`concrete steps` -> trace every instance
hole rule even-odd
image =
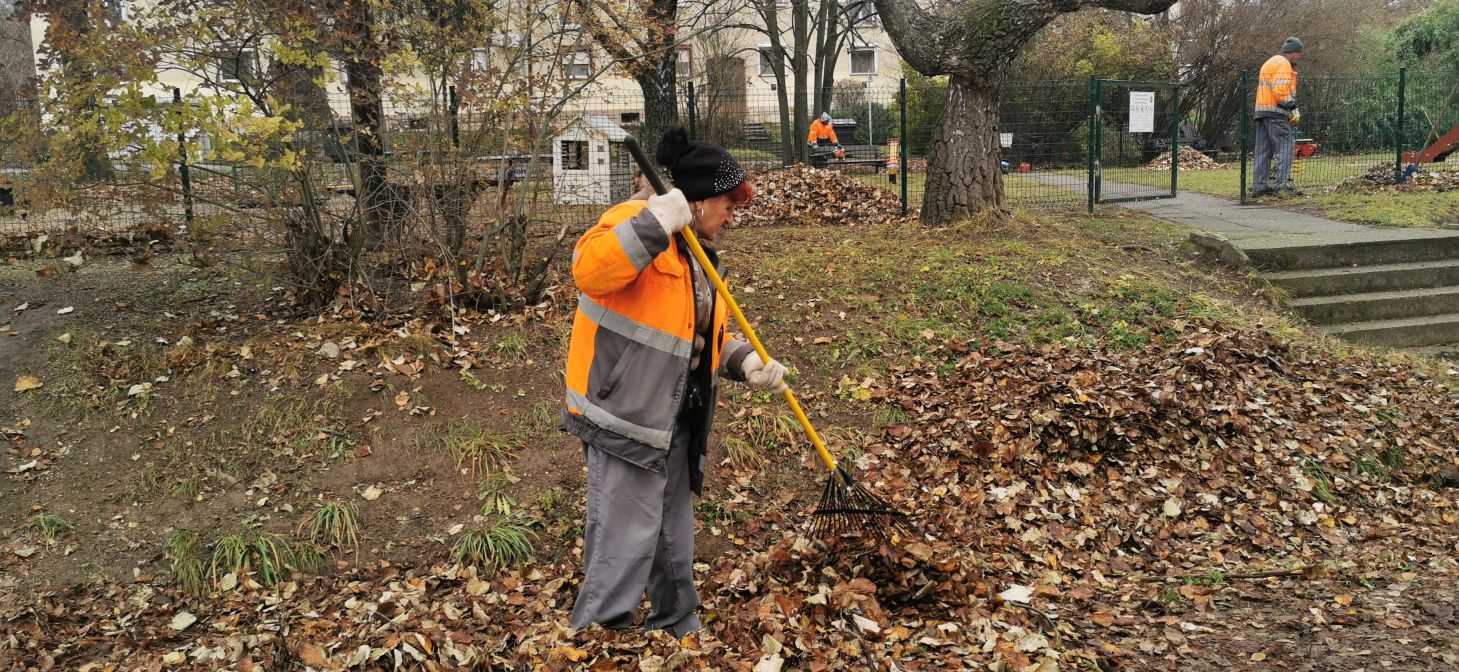
[[[1351,341],[1380,346],[1433,349],[1442,344],[1459,343],[1459,234],[1448,231],[1404,229],[1374,229],[1366,231],[1315,235],[1266,237],[1239,246],[1266,279],[1292,296],[1287,307],[1325,332]]]
[[[1341,234],[1319,237],[1300,237],[1304,239],[1319,238],[1314,241],[1293,242],[1293,236],[1277,236],[1256,241],[1241,248],[1260,271],[1291,271],[1455,260],[1459,260],[1459,235],[1452,232],[1403,229],[1394,231],[1382,231],[1383,236],[1363,236],[1359,234]]]
[[[1444,314],[1402,319],[1368,321],[1326,326],[1321,329],[1324,333],[1355,342],[1389,347],[1412,348],[1431,346],[1459,341],[1459,313]]]
[[[1309,297],[1290,301],[1288,306],[1313,324],[1326,325],[1366,321],[1400,319],[1454,313],[1459,313],[1459,286],[1440,287],[1354,294]]]
[[[1352,294],[1424,288],[1436,285],[1459,285],[1459,259],[1449,260],[1335,268],[1330,268],[1264,273],[1263,277],[1295,299],[1337,293]]]

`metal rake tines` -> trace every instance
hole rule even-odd
[[[854,482],[845,473],[837,472],[827,480],[818,507],[812,515],[811,533],[815,536],[825,535],[834,537],[850,532],[868,532],[881,541],[887,539],[892,531],[898,529],[907,516],[903,512],[894,510],[887,502],[864,487]]]

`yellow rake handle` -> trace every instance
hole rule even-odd
[[[701,267],[727,305],[744,335],[764,363],[768,364],[772,359],[745,316],[690,227],[686,227],[680,231]],[[828,469],[834,473],[837,469],[837,464],[817,433],[791,389],[787,386],[783,394],[797,419]],[[668,190],[634,136],[628,136],[625,140],[625,145],[658,195],[664,195]]]
[[[705,252],[693,231],[688,226],[681,231],[693,254],[720,295],[725,301],[744,335],[764,363],[769,363],[771,358]],[[783,394],[794,414],[827,467],[834,472],[837,467],[836,462],[830,454],[802,408],[792,390],[787,387]]]

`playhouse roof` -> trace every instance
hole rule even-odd
[[[628,132],[609,118],[604,116],[584,115],[574,120],[568,127],[579,125],[604,136],[611,142],[621,142],[628,136]]]

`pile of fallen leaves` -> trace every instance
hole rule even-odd
[[[809,225],[850,226],[878,224],[904,220],[898,195],[892,191],[872,185],[833,169],[820,169],[802,165],[759,173],[751,177],[757,190],[754,200],[736,213],[736,222],[743,226],[800,226]]]
[[[1369,191],[1414,191],[1445,192],[1459,189],[1459,170],[1417,170],[1407,176],[1402,184],[1395,184],[1393,164],[1377,164],[1361,175],[1350,178],[1344,182],[1342,186]]]
[[[1188,147],[1179,147],[1178,170],[1212,170],[1225,168],[1225,164],[1221,164],[1198,150]],[[1162,171],[1171,169],[1171,152],[1165,152],[1148,163],[1146,167],[1152,170]]]
[[[775,672],[784,669],[1014,670],[1111,669],[1136,656],[1182,656],[1182,620],[1164,610],[1166,589],[1204,611],[1215,598],[1211,585],[1179,580],[1216,573],[1293,577],[1349,572],[1355,581],[1376,566],[1376,552],[1400,544],[1407,562],[1439,571],[1454,570],[1459,439],[1454,392],[1426,374],[1373,358],[1295,349],[1263,331],[1181,327],[1182,337],[1136,351],[1112,351],[1075,345],[1007,346],[997,355],[974,352],[958,341],[934,347],[917,364],[895,371],[873,398],[907,417],[885,429],[885,442],[856,457],[857,476],[909,515],[912,523],[879,548],[868,537],[833,540],[834,552],[801,536],[814,493],[753,493],[764,512],[737,530],[733,550],[697,568],[706,629],[679,642],[661,634],[572,632],[567,623],[580,576],[576,559],[485,576],[453,564],[405,568],[381,564],[264,588],[247,578],[193,602],[142,583],[91,589],[0,607],[0,665],[110,670],[106,663],[189,665],[199,669],[424,669],[441,668],[641,670],[715,669]],[[1324,618],[1339,622],[1352,616],[1335,605]]]

